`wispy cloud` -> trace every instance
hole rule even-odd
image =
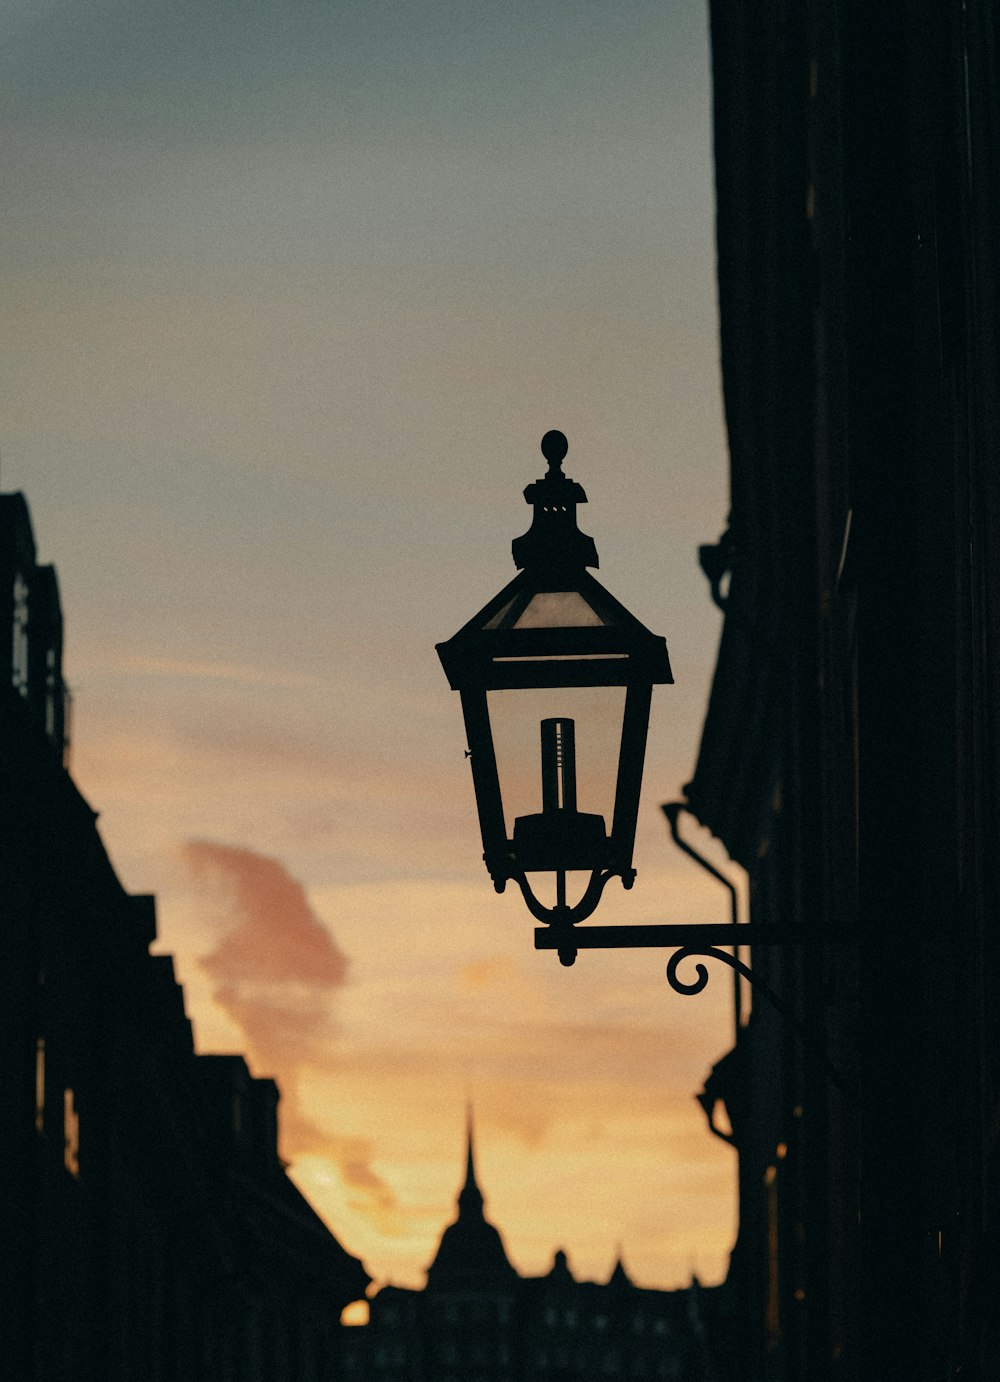
[[[278,860],[248,850],[206,841],[188,841],[182,855],[211,912],[218,939],[213,949],[199,960],[213,983],[213,1000],[242,1033],[253,1071],[275,1077],[283,1093],[282,1146],[287,1157],[324,1156],[337,1165],[355,1208],[370,1214],[386,1232],[398,1207],[394,1191],[372,1168],[373,1143],[362,1137],[332,1133],[319,1127],[306,1111],[303,1082],[306,1071],[336,1068],[336,1025],[334,997],[348,980],[349,960],[310,906],[302,887]]]
[[[163,677],[227,682],[256,687],[302,687],[318,685],[318,678],[304,673],[223,661],[196,660],[130,653],[116,654],[103,648],[98,655],[77,657],[74,662],[74,674],[86,677],[90,673],[107,674],[110,668],[116,673],[147,677]]]

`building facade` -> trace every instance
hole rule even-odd
[[[326,1382],[341,1375],[339,1311],[364,1293],[368,1278],[359,1261],[347,1254],[288,1179],[277,1150],[277,1086],[251,1076],[241,1056],[197,1056],[171,957],[148,953],[156,933],[154,898],[125,893],[101,844],[94,814],[63,767],[67,746],[58,589],[52,568],[37,566],[28,508],[21,494],[0,496],[0,577],[5,600],[0,631],[0,902],[0,1126],[0,1356],[4,1375],[22,1382]]]
[[[741,1379],[938,1382],[997,1377],[1000,1352],[1000,751],[1000,479],[998,38],[996,7],[981,0],[893,0],[880,4],[711,1],[721,356],[731,463],[731,520],[723,539],[701,555],[725,624],[689,805],[748,873],[752,923],[793,932],[796,944],[754,946],[752,966],[790,1006],[798,1031],[755,995],[751,1017],[709,1078],[702,1102],[740,1154],[740,1227],[729,1276]]]
[[[607,1283],[578,1281],[571,1272],[565,1252],[557,1251],[550,1272],[540,1277],[521,1277],[509,1260],[501,1234],[485,1217],[483,1196],[476,1179],[471,1123],[467,1140],[465,1177],[458,1196],[456,1219],[444,1229],[422,1291],[386,1285],[371,1300],[369,1325],[350,1330],[347,1376],[360,1382],[559,1382],[589,1382],[598,1378],[655,1382],[726,1382],[717,1365],[714,1344],[722,1331],[718,1316],[723,1296],[718,1288],[659,1291],[635,1286],[619,1259]]]

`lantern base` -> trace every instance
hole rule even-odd
[[[566,944],[572,947],[573,929],[578,922],[585,920],[597,909],[604,889],[612,877],[619,876],[625,887],[630,887],[636,873],[630,868],[626,870],[608,868],[593,870],[583,894],[575,904],[569,906],[566,901],[565,871],[556,870],[557,901],[554,906],[546,905],[536,897],[523,870],[518,870],[511,875],[518,884],[527,907],[534,917],[550,928],[551,933],[566,937]]]
[[[607,864],[609,847],[604,816],[562,808],[552,810],[516,818],[514,824],[512,848],[519,870],[526,872],[580,871],[591,872]]]

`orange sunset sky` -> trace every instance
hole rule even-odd
[[[656,691],[632,893],[611,884],[596,920],[727,920],[726,894],[673,849],[658,804],[678,797],[693,767],[720,623],[695,557],[726,525],[727,492],[716,339],[707,14],[695,0],[510,0],[503,6],[466,0],[12,0],[0,17],[3,214],[2,483],[30,501],[41,560],[57,563],[67,627],[66,672],[74,694],[72,767],[126,888],[157,893],[161,949],[175,954],[200,1051],[239,1051],[283,1088],[282,1150],[300,1187],[376,1279],[418,1285],[453,1205],[462,1170],[465,1099],[475,1103],[481,1186],[518,1269],[540,1272],[561,1245],[579,1275],[607,1278],[618,1250],[641,1285],[721,1279],[734,1232],[735,1155],[709,1134],[693,1096],[730,1039],[728,970],[695,999],[671,993],[657,952],[584,953],[571,970],[532,949],[532,924],[515,889],[496,897],[483,867],[459,708],[433,651],[513,575],[509,542],[529,525],[521,489],[545,470],[537,442],[553,426],[570,438],[565,470],[588,490],[580,526],[597,540],[603,582],[669,645],[677,685]]]

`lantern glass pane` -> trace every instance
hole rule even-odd
[[[599,627],[606,623],[578,591],[544,591],[535,594],[515,622],[513,627],[519,629],[570,627]]]
[[[606,833],[610,833],[613,819],[625,701],[625,687],[600,687],[521,689],[488,692],[488,702],[508,838],[513,834],[515,819],[543,811],[542,721],[573,720],[576,810],[603,816]]]
[[[506,622],[514,604],[518,597],[513,598],[502,609],[483,625],[483,629],[490,630],[499,629]]]

